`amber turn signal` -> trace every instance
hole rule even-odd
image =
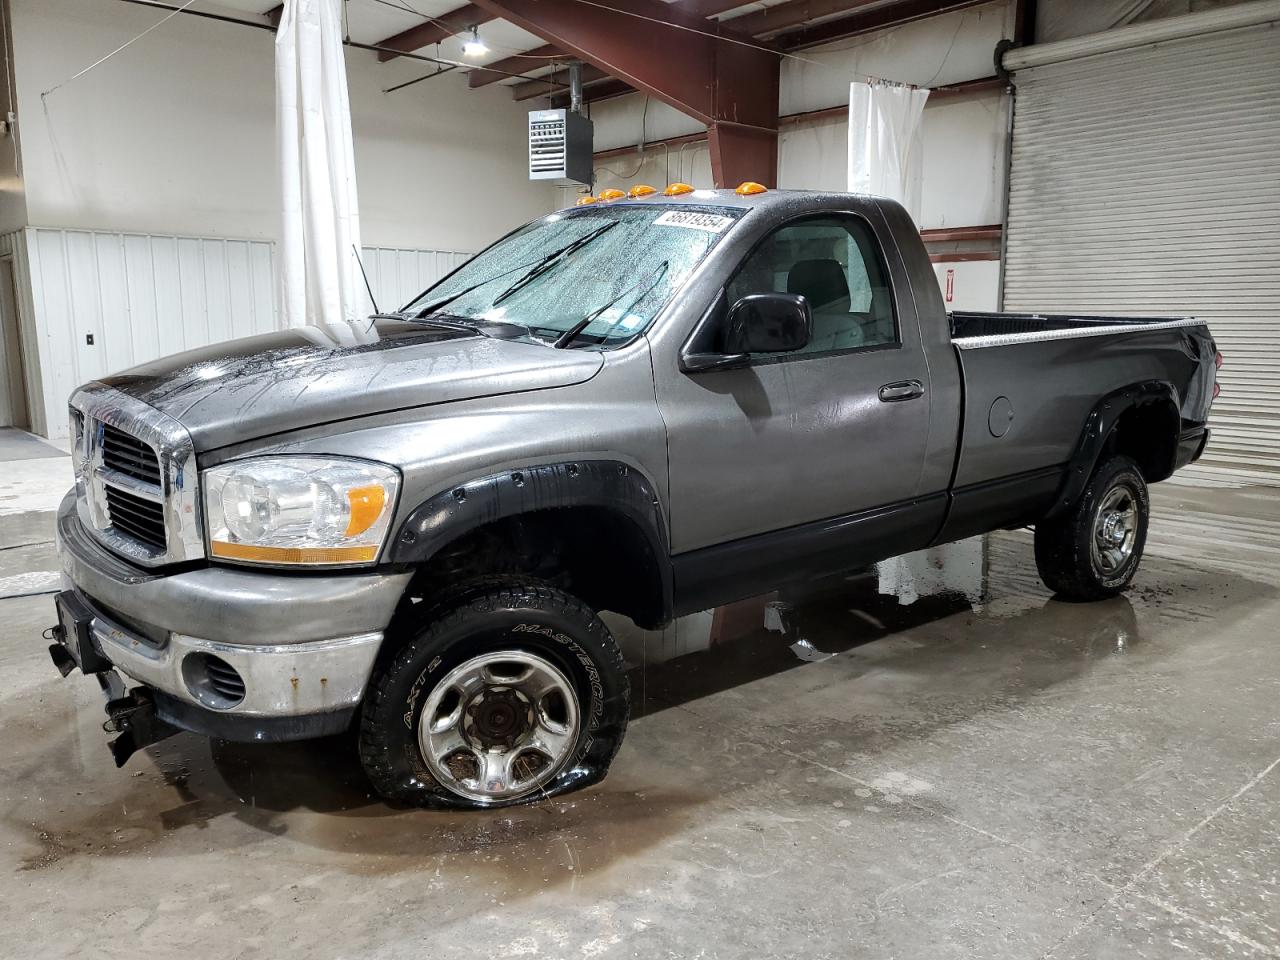
[[[668,185],[663,192],[667,196],[677,196],[690,193],[694,191],[694,187],[686,183],[680,182],[676,182]]]
[[[747,181],[740,184],[735,190],[736,195],[745,196],[758,194],[766,192],[768,188],[757,182],[751,181]]]
[[[355,537],[369,530],[380,517],[386,504],[386,492],[381,485],[374,484],[349,490],[347,496],[349,507],[349,522],[346,531],[346,537]]]
[[[213,556],[226,559],[281,564],[336,564],[369,562],[377,558],[378,546],[330,547],[282,547],[212,541],[211,548]]]

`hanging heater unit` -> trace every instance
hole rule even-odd
[[[570,181],[590,185],[592,181],[593,128],[589,119],[569,109],[532,110],[529,114],[529,179],[534,180],[553,180]]]

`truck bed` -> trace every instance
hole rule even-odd
[[[1179,326],[1199,325],[1195,318],[1184,316],[1056,315],[1033,313],[955,311],[949,314],[951,336],[958,346],[972,346],[1040,339],[1055,339],[1123,332],[1135,332]]]
[[[1056,494],[1093,409],[1115,392],[1156,383],[1169,384],[1181,409],[1179,421],[1202,422],[1210,399],[1214,365],[1212,341],[1203,323],[1187,316],[1107,316],[969,312],[950,313],[950,330],[962,380],[961,434],[953,482],[956,504],[948,519],[944,539],[974,535],[994,525],[1016,525],[1042,512]],[[1170,429],[1180,430],[1183,423],[1175,421]]]

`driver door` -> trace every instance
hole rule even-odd
[[[912,502],[924,463],[929,431],[929,376],[903,271],[897,269],[898,290],[877,229],[864,216],[843,213],[801,217],[773,229],[743,260],[725,285],[725,306],[750,293],[781,292],[804,295],[813,313],[813,337],[805,347],[785,353],[752,355],[747,366],[689,374],[678,372],[660,378],[658,400],[668,431],[672,544],[677,563],[677,606],[725,600],[700,589],[736,570],[755,591],[771,588],[774,567],[800,564],[814,575],[854,565],[856,549],[904,551],[925,545],[941,520],[941,504],[926,515]]]

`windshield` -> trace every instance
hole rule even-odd
[[[561,345],[619,345],[643,331],[743,211],[719,206],[646,204],[632,206],[596,207],[548,216],[528,224],[487,249],[405,307],[402,314],[458,318],[475,323],[506,323],[526,327],[532,336]]]

